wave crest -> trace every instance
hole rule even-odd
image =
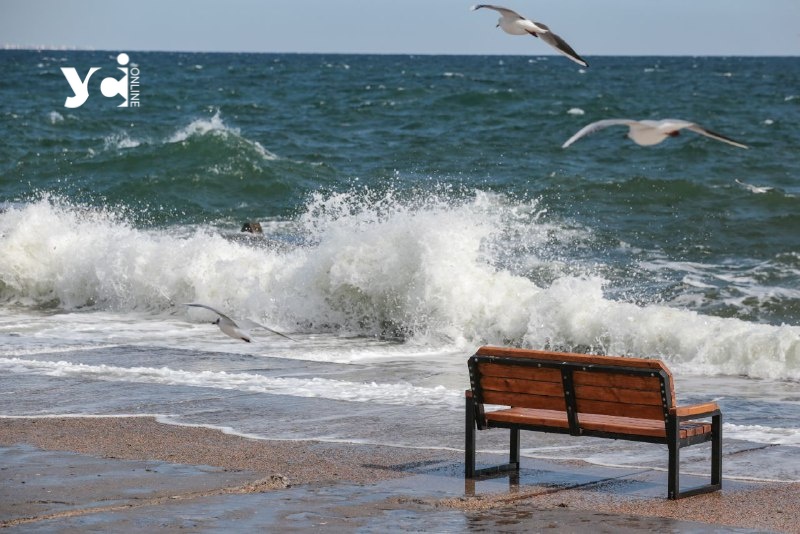
[[[201,138],[205,136],[218,136],[224,139],[233,138],[244,144],[255,151],[266,160],[273,160],[278,159],[278,156],[268,150],[257,141],[250,140],[242,136],[239,129],[230,127],[225,124],[222,119],[218,109],[211,118],[196,119],[186,126],[178,130],[165,140],[166,143],[180,143],[185,142],[193,138]]]

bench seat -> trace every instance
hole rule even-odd
[[[666,429],[663,421],[615,416],[592,414],[579,414],[581,430],[624,435],[635,437],[654,437],[666,439]],[[561,430],[568,434],[570,429],[568,418],[566,412],[553,410],[522,408],[517,407],[498,410],[486,413],[486,419],[490,426],[499,426],[503,423],[509,423],[523,427],[536,427],[551,428],[557,432]],[[690,421],[680,423],[679,436],[680,440],[703,434],[710,434],[712,430],[711,422],[695,422]],[[584,432],[585,435],[591,435],[591,432]]]

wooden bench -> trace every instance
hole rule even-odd
[[[468,359],[471,389],[466,392],[465,474],[467,478],[520,469],[520,430],[525,430],[666,444],[668,448],[668,498],[673,499],[719,490],[721,486],[722,418],[719,406],[713,402],[689,406],[676,406],[672,375],[662,361],[647,359],[589,355],[485,346]],[[680,492],[679,487],[679,450],[685,446],[712,441],[710,484]],[[510,458],[508,464],[475,470],[475,447],[476,429],[510,428]],[[485,405],[501,406],[496,411],[485,410]]]

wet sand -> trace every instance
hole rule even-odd
[[[254,440],[205,428],[161,424],[149,417],[115,418],[0,418],[0,474],[4,488],[0,493],[0,527],[45,532],[58,522],[60,531],[101,525],[106,530],[137,528],[212,530],[223,528],[272,528],[284,531],[329,530],[461,531],[476,528],[510,532],[537,530],[579,531],[590,525],[595,531],[632,532],[675,530],[685,532],[745,531],[800,532],[800,484],[770,484],[724,480],[724,491],[673,501],[666,500],[666,474],[662,472],[621,472],[573,462],[524,461],[520,478],[503,477],[471,483],[463,480],[462,452],[299,441]]]

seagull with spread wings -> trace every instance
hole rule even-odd
[[[693,122],[677,119],[650,120],[606,119],[591,123],[583,127],[563,144],[561,148],[566,148],[582,137],[591,134],[607,127],[621,125],[628,126],[629,130],[627,136],[639,145],[648,146],[657,144],[669,137],[679,136],[681,129],[686,129],[707,137],[747,150],[748,146],[718,133],[709,130]]]
[[[222,332],[231,337],[237,339],[250,343],[251,339],[248,329],[261,328],[272,333],[290,340],[295,341],[294,339],[284,334],[248,319],[242,319],[235,321],[226,315],[210,306],[198,303],[187,303],[186,306],[206,308],[219,316],[213,324],[216,324]]]
[[[471,10],[475,10],[483,8],[494,10],[501,14],[497,26],[507,33],[513,35],[529,35],[539,38],[546,43],[573,61],[587,68],[589,64],[574,51],[561,37],[554,33],[544,24],[527,19],[510,9],[494,5],[480,4],[472,6]]]

